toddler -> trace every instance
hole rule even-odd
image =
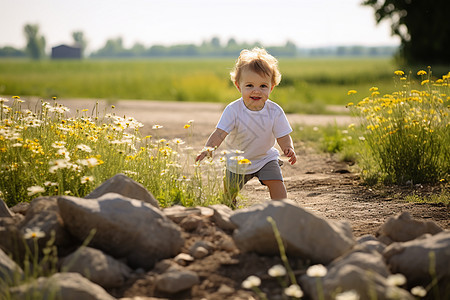
[[[290,164],[294,164],[297,160],[290,134],[292,129],[282,108],[277,104],[269,99],[269,95],[282,78],[278,68],[278,61],[264,49],[255,48],[251,50],[243,50],[236,62],[234,69],[230,74],[232,80],[242,97],[228,104],[224,110],[215,130],[209,137],[202,152],[197,156],[196,161],[200,161],[206,157],[212,155],[211,149],[215,149],[220,146],[226,137],[229,149],[235,149],[228,156],[226,168],[225,185],[225,192],[235,205],[235,198],[238,192],[248,180],[256,176],[262,184],[268,187],[271,199],[278,200],[288,198],[280,167],[279,152],[274,146],[276,141],[285,155],[289,158]],[[241,153],[245,159],[239,158],[236,153]]]

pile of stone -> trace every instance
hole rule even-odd
[[[319,286],[315,277],[304,274],[298,275],[299,284],[307,297],[318,300],[320,294],[326,299],[334,299],[337,293],[354,290],[361,299],[416,299],[408,291],[417,285],[444,295],[450,284],[450,232],[429,221],[414,220],[407,212],[391,218],[381,227],[377,236],[365,236],[355,240],[348,222],[323,219],[287,200],[266,202],[244,209],[232,210],[224,205],[190,208],[176,206],[160,210],[157,200],[142,186],[121,173],[105,182],[85,198],[67,196],[39,197],[28,203],[9,208],[0,200],[0,298],[23,299],[36,292],[45,299],[115,299],[106,290],[122,286],[133,273],[153,271],[158,274],[155,288],[166,295],[166,300],[172,294],[191,289],[201,283],[201,277],[195,272],[184,267],[192,261],[206,257],[216,248],[230,252],[237,248],[242,252],[254,252],[262,256],[278,256],[280,251],[269,216],[274,220],[289,257],[298,257],[314,264],[323,264],[327,270]],[[56,246],[60,258],[57,265],[58,273],[26,282],[24,271],[15,261],[20,261],[28,254],[45,249],[50,245]],[[185,243],[185,233],[194,228],[206,217],[226,234],[218,244],[199,241],[182,252]],[[407,282],[399,286],[391,283],[392,274],[402,274]]]

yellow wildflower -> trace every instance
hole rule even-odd
[[[188,129],[191,125],[189,124],[185,124],[184,127],[184,129]]]
[[[251,164],[251,161],[245,158],[240,160],[239,159],[238,164]]]
[[[374,92],[374,91],[378,91],[378,88],[376,87],[371,87],[369,90],[369,91]]]
[[[418,77],[419,76],[428,74],[427,73],[427,72],[423,70],[421,70],[417,72]]]
[[[358,92],[355,90],[350,90],[346,93],[349,95],[355,94]]]
[[[405,75],[403,74],[405,73],[401,70],[397,70],[393,73],[396,75],[401,76]]]

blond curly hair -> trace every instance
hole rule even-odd
[[[242,72],[242,70],[247,69],[251,70],[263,76],[271,76],[271,82],[273,87],[279,84],[281,80],[281,74],[278,68],[278,60],[267,52],[266,50],[261,48],[256,47],[251,50],[246,49],[241,51],[240,54],[232,71],[230,74],[231,80],[235,84],[239,82]]]

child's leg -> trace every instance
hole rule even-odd
[[[262,180],[262,183],[268,187],[269,189],[270,196],[272,200],[279,200],[286,199],[287,197],[287,193],[286,188],[283,181],[279,180]]]

